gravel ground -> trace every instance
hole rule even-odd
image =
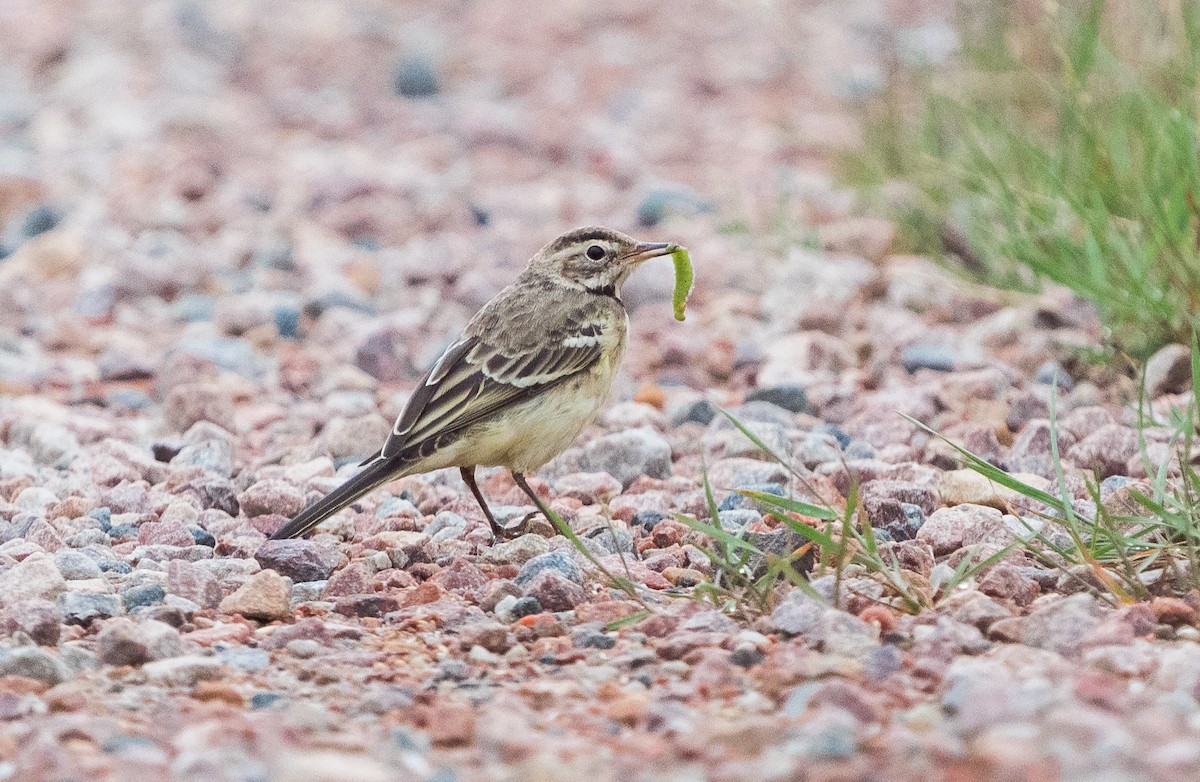
[[[853,105],[879,88],[889,52],[939,59],[954,43],[939,2],[617,4],[480,2],[0,2],[0,780],[382,781],[387,780],[1180,780],[1200,768],[1200,599],[1192,595],[1112,608],[1016,551],[917,617],[851,592],[837,610],[792,590],[767,614],[725,614],[688,595],[714,571],[699,537],[671,514],[703,514],[702,460],[714,483],[723,526],[789,545],[781,530],[730,489],[753,486],[839,505],[857,476],[868,516],[918,585],[966,557],[985,557],[1011,542],[1031,508],[974,475],[898,413],[924,421],[1035,485],[1051,486],[1047,409],[1053,382],[1061,387],[1059,436],[1080,511],[1090,509],[1082,471],[1098,470],[1107,502],[1144,477],[1125,376],[1078,358],[1102,337],[1093,311],[1060,291],[1020,297],[958,284],[927,259],[895,254],[892,226],[861,214],[831,176],[831,159],[858,141]],[[421,370],[544,241],[587,222],[689,245],[699,281],[686,324],[671,319],[669,266],[642,270],[626,290],[633,331],[624,368],[602,419],[532,481],[605,564],[641,584],[649,612],[604,581],[549,525],[498,546],[456,473],[409,477],[360,501],[304,541],[264,542],[286,517],[346,477],[383,438]],[[1149,387],[1163,406],[1185,390],[1187,353],[1176,346],[1155,357]],[[808,476],[802,487],[713,410],[725,405]],[[505,520],[530,510],[506,474],[485,471],[484,490]],[[1149,450],[1166,454],[1165,436],[1150,431]]]

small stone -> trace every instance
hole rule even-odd
[[[1020,639],[1023,644],[1056,652],[1068,658],[1075,658],[1079,655],[1084,637],[1101,623],[1101,609],[1095,598],[1085,593],[1066,597],[1036,609],[1023,620],[1020,630]]]
[[[60,657],[37,647],[25,646],[10,650],[0,650],[0,675],[26,677],[52,686],[62,683],[71,677],[71,671]]]
[[[920,343],[903,348],[901,354],[901,361],[906,371],[912,374],[921,369],[927,369],[940,372],[950,372],[955,369],[956,361],[955,352],[952,348],[935,344]]]
[[[256,482],[238,496],[240,507],[247,517],[275,514],[290,517],[300,512],[306,505],[304,491],[281,479],[267,479]]]
[[[407,98],[427,98],[437,95],[440,91],[436,74],[432,66],[426,59],[419,57],[412,57],[404,60],[397,65],[393,77],[393,88],[397,95]]]
[[[707,427],[718,413],[713,403],[705,399],[696,399],[673,410],[670,415],[670,425],[677,427],[687,423],[698,423]]]
[[[554,485],[555,491],[561,496],[575,498],[587,504],[595,504],[609,501],[621,492],[622,484],[607,472],[594,472],[592,473],[573,473],[559,478]]]
[[[542,569],[523,583],[523,594],[527,597],[535,598],[546,611],[564,611],[571,610],[586,598],[583,588],[577,583],[569,579],[556,569]]]
[[[212,437],[184,445],[170,460],[172,466],[190,466],[199,467],[220,477],[225,478],[231,477],[235,464],[235,453],[232,441],[229,437]],[[189,433],[208,422],[199,422]]]
[[[517,585],[523,587],[542,571],[552,570],[575,584],[582,586],[584,582],[583,574],[570,554],[558,551],[554,551],[534,557],[524,564],[515,579]]]
[[[263,543],[256,553],[255,558],[263,568],[272,570],[297,582],[319,581],[328,579],[339,563],[340,558],[336,548],[304,539],[290,539],[286,540],[269,540]]]
[[[488,576],[475,565],[462,557],[456,557],[448,565],[437,572],[430,580],[434,583],[449,591],[468,592],[479,588],[488,583]]]
[[[474,738],[476,722],[474,710],[467,704],[440,702],[430,708],[427,714],[425,728],[433,744],[437,746],[458,746],[467,744]]]
[[[635,479],[643,476],[664,479],[670,476],[672,454],[670,444],[660,435],[650,428],[640,428],[607,435],[594,439],[585,446],[581,459],[582,466],[589,471],[605,471],[620,482],[624,488],[630,486]]]
[[[217,577],[210,567],[205,567],[179,559],[172,559],[167,564],[167,588],[172,595],[177,595],[191,601],[201,608],[216,608],[221,601],[222,593],[221,584],[217,582]]]
[[[150,662],[143,666],[142,671],[150,682],[164,686],[191,687],[201,681],[217,679],[225,668],[219,658],[194,655],[188,655]]]
[[[221,601],[219,608],[225,614],[240,614],[248,618],[270,621],[284,618],[290,614],[289,587],[288,581],[274,570],[265,569],[253,575],[240,587]]]
[[[916,539],[929,544],[936,555],[950,554],[966,545],[980,542],[997,531],[1005,529],[1002,512],[994,508],[970,504],[965,504],[949,508],[942,508],[933,512],[917,533]]]
[[[1151,399],[1166,394],[1176,394],[1188,390],[1192,384],[1191,352],[1188,346],[1177,344],[1171,344],[1159,349],[1147,362],[1145,369],[1145,381],[1146,391]]]
[[[313,657],[322,652],[324,648],[322,644],[314,640],[308,639],[296,639],[291,641],[285,646],[286,650],[294,656],[303,659],[308,659]]]
[[[769,622],[773,629],[787,636],[801,636],[816,632],[820,625],[825,609],[819,602],[805,595],[800,590],[796,589],[788,593],[769,615]]]
[[[24,632],[36,643],[42,645],[54,645],[60,640],[62,616],[60,611],[54,604],[42,599],[32,599],[7,606],[0,617],[0,628],[9,636],[17,632]]]
[[[223,390],[204,383],[183,383],[172,388],[164,400],[163,405],[164,422],[171,431],[184,432],[200,421],[208,421],[230,431],[234,431],[234,404],[232,395]]]
[[[1058,362],[1048,360],[1036,369],[1034,378],[1035,382],[1044,385],[1056,386],[1062,392],[1070,392],[1074,386],[1074,380]]]
[[[429,535],[432,541],[442,541],[461,537],[466,532],[467,526],[466,518],[458,514],[448,511],[440,511],[425,529],[425,533]]]
[[[1036,581],[1014,566],[1001,562],[990,569],[979,584],[979,591],[996,598],[1011,600],[1019,606],[1029,605],[1040,593],[1040,586]]]
[[[100,566],[91,558],[76,549],[61,549],[55,553],[54,558],[56,565],[65,580],[78,580],[99,578],[103,575]]]
[[[978,472],[968,469],[943,472],[938,477],[938,490],[942,503],[947,506],[955,506],[965,504],[985,505],[1004,511],[1008,509],[1007,496],[1014,496],[1012,492],[1005,489]]]
[[[795,385],[781,385],[757,388],[746,395],[745,402],[759,401],[768,403],[793,413],[808,413],[809,409],[806,393],[802,387]]]
[[[737,532],[744,529],[750,525],[756,524],[762,521],[762,516],[758,511],[744,508],[734,508],[732,509],[719,511],[718,515],[721,527],[730,532]]]
[[[58,606],[63,616],[63,621],[68,624],[87,626],[96,619],[106,619],[121,614],[121,604],[119,599],[116,595],[88,592],[67,592],[59,597]]]
[[[529,533],[506,542],[495,544],[483,553],[483,561],[494,564],[514,564],[521,565],[541,555],[547,554],[550,549],[550,543],[546,538],[540,535]]]
[[[1103,478],[1124,473],[1126,463],[1138,453],[1138,435],[1132,428],[1118,424],[1109,424],[1100,427],[1070,448],[1066,455],[1080,468],[1098,470]]]
[[[121,599],[127,611],[132,611],[136,609],[161,603],[166,597],[165,588],[159,583],[144,583],[127,588],[121,592]]]
[[[53,560],[45,554],[33,553],[0,575],[0,608],[34,598],[40,598],[52,601],[67,589],[66,582]]]
[[[346,567],[336,572],[329,578],[321,592],[321,596],[327,599],[346,596],[368,594],[373,592],[371,577],[366,566],[361,562],[352,562]],[[388,561],[388,567],[392,566],[385,552],[376,552]]]
[[[497,622],[490,620],[465,625],[459,632],[459,642],[462,649],[468,651],[474,647],[479,646],[495,654],[504,654],[512,645],[512,638],[507,627]]]
[[[339,598],[335,601],[334,611],[345,616],[370,617],[381,617],[400,608],[400,604],[397,598],[382,594],[370,594],[368,595],[356,595]]]
[[[182,648],[179,632],[168,624],[154,620],[148,620],[138,623],[126,619],[116,618],[107,621],[97,637],[97,653],[101,662],[112,665],[140,665],[147,662],[177,656]]]
[[[50,506],[57,503],[58,499],[53,493],[43,487],[29,486],[19,493],[13,503],[18,509],[34,514],[42,514]]]
[[[1195,624],[1197,616],[1194,608],[1183,600],[1171,597],[1156,597],[1149,604],[1157,622],[1174,626]]]
[[[590,648],[606,650],[614,648],[616,644],[616,638],[609,634],[594,632],[588,632],[577,637],[574,642],[574,645],[579,648]]]
[[[138,527],[138,541],[145,545],[158,545],[182,547],[194,545],[195,541],[185,524],[175,521],[145,522]]]

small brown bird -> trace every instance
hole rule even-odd
[[[379,453],[363,463],[360,473],[299,513],[272,536],[276,539],[298,537],[382,484],[404,476],[457,466],[497,537],[507,532],[495,520],[475,480],[476,466],[503,466],[543,513],[548,510],[523,477],[560,454],[595,417],[607,397],[627,340],[628,317],[620,296],[621,285],[641,262],[670,253],[674,246],[667,243],[642,243],[609,228],[587,227],[571,231],[548,244],[535,254],[519,277],[483,307],[419,382]]]

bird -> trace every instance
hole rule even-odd
[[[378,487],[404,476],[455,467],[478,503],[496,540],[521,531],[525,521],[507,529],[498,524],[476,482],[475,473],[479,466],[507,468],[516,484],[549,519],[552,513],[525,478],[566,449],[595,418],[607,398],[627,342],[628,316],[620,294],[622,285],[642,262],[672,253],[677,244],[639,241],[617,230],[591,226],[569,231],[540,248],[517,278],[480,309],[420,379],[379,451],[362,463],[359,472],[297,514],[272,535],[272,539],[297,538]]]

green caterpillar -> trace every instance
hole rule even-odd
[[[673,300],[674,317],[679,321],[685,321],[685,311],[687,299],[692,289],[694,276],[688,250],[680,245],[672,244],[670,248],[675,270],[675,280]]]

